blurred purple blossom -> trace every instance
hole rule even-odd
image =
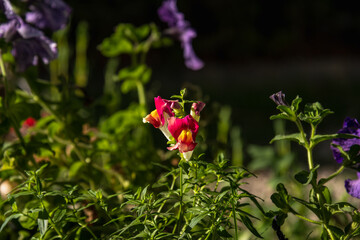
[[[10,2],[7,0],[0,0],[0,9],[3,10],[8,21],[0,25],[0,38],[4,38],[5,41],[13,44],[12,53],[18,65],[19,71],[23,71],[29,66],[38,64],[39,58],[46,64],[57,57],[57,50],[56,43],[47,38],[41,31],[23,22],[21,18],[13,12]]]
[[[192,44],[192,39],[196,37],[196,31],[190,27],[190,23],[184,19],[184,15],[178,11],[176,4],[178,0],[165,0],[162,5],[158,10],[159,17],[162,21],[167,23],[169,27],[165,32],[172,35],[180,41],[184,52],[183,53],[185,60],[185,65],[190,69],[194,70],[198,70],[202,68],[204,64],[196,55],[193,49]]]
[[[65,27],[68,21],[71,12],[71,8],[65,3],[61,0],[29,0],[30,4],[29,8],[31,12],[27,12],[25,17],[26,21],[33,24],[37,27],[41,29],[48,28],[54,31],[61,29]]]
[[[356,119],[351,118],[348,117],[344,119],[343,127],[337,132],[340,133],[352,134],[360,137],[360,125]],[[341,146],[344,151],[349,151],[352,145],[360,145],[360,139],[356,138],[347,139],[341,138],[337,138],[332,141],[332,143]],[[343,162],[343,158],[341,154],[339,149],[333,146],[331,146],[332,152],[333,150],[333,155],[335,159],[338,163],[342,163]]]
[[[359,172],[357,173],[358,179],[354,180],[349,179],[345,180],[345,187],[347,192],[352,196],[360,199],[360,174]]]

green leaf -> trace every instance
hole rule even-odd
[[[69,177],[72,178],[78,175],[79,170],[84,166],[84,163],[82,161],[78,161],[74,163],[73,163],[70,168],[69,171]]]
[[[311,146],[314,146],[321,142],[328,140],[332,140],[338,138],[350,139],[353,138],[359,138],[358,136],[350,134],[338,133],[334,134],[322,135],[316,135],[312,138],[310,139],[311,143]]]
[[[332,202],[331,195],[329,190],[326,186],[322,186],[320,190],[322,193],[325,199],[325,201],[327,204],[331,204]]]
[[[303,170],[295,175],[295,179],[300,183],[304,185],[308,185],[309,184],[314,180],[316,181],[317,175],[317,170],[320,166],[321,165],[317,165],[317,166],[313,168],[310,172]]]
[[[13,214],[6,218],[5,219],[3,223],[0,228],[0,232],[2,232],[2,231],[9,222],[14,219],[17,219],[23,215],[20,213],[15,213],[17,214]]]
[[[64,217],[66,214],[66,209],[57,209],[54,213],[52,217],[52,219],[54,222],[55,223],[61,222],[61,221]]]
[[[138,27],[134,29],[135,33],[140,40],[144,39],[149,35],[150,31],[150,26],[148,24],[144,24],[144,25]]]
[[[295,134],[283,135],[277,135],[269,142],[272,143],[275,141],[283,140],[287,140],[294,141],[300,144],[300,145],[304,145],[305,144],[302,136],[300,133],[293,133]]]
[[[201,220],[207,216],[211,215],[210,214],[207,210],[206,212],[200,214],[193,218],[192,219],[190,222],[189,226],[191,227],[189,228],[192,228],[196,226]]]
[[[117,80],[123,80],[131,78],[132,79],[138,79],[140,80],[144,74],[149,74],[147,73],[150,69],[150,71],[152,70],[145,65],[146,64],[142,64],[134,67],[129,67],[123,68],[119,71]]]
[[[299,108],[299,105],[302,101],[302,97],[301,99],[298,95],[292,102],[291,104],[291,108],[294,113],[295,113],[297,112]]]
[[[277,108],[279,110],[289,117],[291,118],[291,117],[295,115],[293,110],[288,106],[284,105],[278,105]]]
[[[115,33],[108,38],[104,39],[102,43],[98,46],[98,49],[104,56],[109,57],[115,57],[121,54],[126,53],[131,53],[133,50],[133,45],[131,41],[125,34],[126,29],[126,25],[121,24],[116,27]]]
[[[328,109],[323,109],[323,108],[319,102],[316,102],[311,104],[306,104],[305,108],[303,113],[299,114],[299,117],[301,120],[313,125],[313,126],[317,126],[326,116],[334,112]]]
[[[304,170],[302,170],[302,171],[298,173],[295,175],[295,179],[300,183],[306,185],[310,182],[309,179],[310,181],[309,176],[309,172]]]
[[[299,203],[305,206],[306,207],[314,213],[319,217],[321,217],[321,212],[317,209],[317,205],[316,204],[305,201],[305,200],[294,197],[291,199],[293,199]]]
[[[271,199],[274,204],[279,208],[285,210],[289,207],[288,206],[286,202],[285,200],[284,202],[284,200],[279,193],[274,193],[271,195]]]
[[[279,113],[281,114],[273,115],[270,117],[270,120],[281,119],[293,121],[293,118],[289,116],[285,113]]]
[[[331,212],[332,215],[339,213],[353,213],[357,208],[350,204],[351,203],[343,202],[339,202],[337,203],[326,205],[327,209]]]
[[[40,209],[36,209],[31,211],[30,211],[25,214],[28,216],[23,215],[19,218],[19,222],[23,228],[30,230],[31,230],[35,227],[37,223],[36,219],[38,218],[39,211],[41,211]]]
[[[255,236],[259,238],[263,238],[258,232],[253,225],[251,221],[247,216],[240,214],[240,217],[242,222]]]

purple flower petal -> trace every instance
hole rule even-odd
[[[18,30],[21,26],[21,20],[18,16],[17,18],[14,18],[5,23],[1,24],[0,25],[0,38],[4,38],[6,42],[10,42],[11,40],[16,34]]]
[[[14,13],[10,4],[8,0],[0,0],[0,10],[6,11],[4,12],[8,20],[9,21],[0,25],[0,38],[4,38],[6,42],[10,42],[13,46],[12,53],[18,65],[19,71],[24,71],[28,67],[32,65],[37,65],[40,58],[44,64],[48,64],[49,62],[57,57],[57,50],[56,43],[44,36],[43,32],[23,22],[23,21],[19,16]]]
[[[344,121],[343,126],[344,127],[337,132],[340,133],[352,134],[360,137],[360,125],[356,119],[351,118],[347,117]],[[338,138],[333,140],[332,143],[338,145],[342,147],[344,151],[349,151],[352,145],[360,145],[360,139],[355,138],[349,139]],[[335,160],[339,163],[343,163],[343,158],[339,150],[335,147],[331,146]]]
[[[64,28],[66,25],[71,12],[71,8],[65,3],[61,0],[43,0],[41,1],[37,0],[33,0],[30,6],[30,12],[26,13],[26,21],[33,24],[37,27],[43,29],[48,28],[54,31]]]
[[[196,31],[190,27],[189,22],[184,19],[184,15],[180,12],[178,10],[176,5],[177,1],[175,0],[165,0],[162,5],[158,10],[158,14],[160,19],[168,24],[169,28],[165,32],[172,35],[180,41],[184,52],[185,65],[190,69],[194,70],[198,70],[202,68],[205,64],[195,55],[192,45],[192,39],[196,37]]]
[[[0,10],[4,12],[5,16],[9,19],[10,19],[14,16],[16,15],[13,10],[13,9],[9,1],[7,0],[0,0]]]
[[[270,96],[270,99],[274,101],[277,105],[281,105],[285,106],[288,105],[285,100],[285,94],[282,93],[282,91],[280,91]]]
[[[20,38],[13,42],[13,46],[12,53],[16,61],[17,61],[19,70],[23,71],[27,68],[32,65],[37,65],[40,57],[44,64],[48,64],[49,62],[57,57],[57,49],[56,44],[44,36],[39,36],[41,37],[28,39]]]
[[[360,199],[360,174],[359,172],[357,173],[358,179],[354,180],[347,179],[345,182],[345,187],[347,192],[352,196]]]

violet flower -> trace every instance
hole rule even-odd
[[[41,29],[48,28],[54,31],[61,29],[65,27],[69,18],[71,12],[71,8],[65,3],[61,0],[30,0],[30,7],[29,5],[30,12],[27,12],[25,17],[26,21],[32,24]]]
[[[360,172],[357,173],[358,179],[354,180],[349,179],[345,180],[345,187],[347,192],[353,197],[359,198],[360,200]]]
[[[343,128],[338,131],[338,133],[342,133],[351,134],[358,136],[360,136],[360,125],[356,119],[351,118],[347,117],[344,121],[343,126]],[[360,199],[360,172],[357,173],[358,179],[356,180],[347,179],[345,182],[345,187],[347,192],[352,196]],[[360,145],[360,139],[355,138],[347,139],[340,138],[332,140],[332,143],[341,146],[344,151],[349,151],[352,145]],[[335,160],[339,163],[342,163],[344,159],[343,158],[338,148],[331,146]]]
[[[165,0],[162,5],[158,10],[159,17],[162,21],[167,23],[169,27],[165,32],[172,35],[180,41],[183,49],[183,53],[185,60],[185,65],[190,69],[194,70],[198,70],[202,68],[204,64],[196,55],[193,49],[192,44],[192,39],[196,37],[196,31],[190,27],[190,23],[184,19],[184,15],[178,11],[176,4],[178,0]]]
[[[277,105],[281,105],[286,106],[288,105],[285,100],[285,94],[282,93],[282,91],[280,91],[270,96],[270,99],[274,101]]]
[[[352,134],[360,137],[360,125],[356,119],[351,118],[347,117],[344,121],[343,126],[344,127],[337,132],[340,133]],[[352,145],[360,145],[360,139],[356,138],[347,139],[341,138],[337,138],[332,141],[332,143],[341,146],[344,151],[349,151]],[[331,146],[332,152],[333,150],[333,155],[335,159],[338,163],[342,163],[344,159],[343,158],[341,154],[339,149],[333,146]]]
[[[47,38],[41,31],[23,22],[23,20],[16,14],[14,12],[9,1],[7,0],[0,0],[0,9],[3,10],[8,21],[0,25],[0,38],[4,38],[5,41],[13,44],[13,48],[11,52],[15,59],[18,64],[19,71],[24,71],[28,67],[32,65],[37,65],[39,61],[39,58],[46,64],[57,57],[57,48],[56,43]]]

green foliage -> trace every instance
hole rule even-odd
[[[285,187],[282,183],[278,184],[276,190],[278,191],[271,196],[272,201],[279,210],[270,214],[277,217],[276,221],[278,228],[274,228],[277,232],[278,236],[282,234],[280,228],[288,217],[288,213],[308,222],[317,225],[320,229],[318,238],[335,240],[336,239],[350,239],[360,234],[356,231],[350,230],[350,226],[358,225],[358,221],[357,217],[358,213],[357,209],[349,203],[345,202],[332,203],[331,189],[325,185],[329,181],[337,176],[343,171],[344,167],[350,167],[354,168],[359,162],[359,145],[352,146],[348,152],[344,151],[339,145],[333,144],[334,147],[338,148],[344,159],[342,166],[335,172],[327,177],[317,180],[319,165],[314,166],[314,161],[312,155],[312,151],[317,144],[324,141],[336,139],[340,139],[359,138],[353,135],[340,133],[320,135],[316,134],[317,127],[327,115],[334,112],[323,108],[320,103],[307,104],[302,112],[299,112],[299,108],[300,98],[298,97],[293,101],[291,106],[277,106],[281,113],[270,118],[273,119],[280,118],[288,120],[295,123],[298,129],[297,133],[276,135],[270,143],[281,140],[294,141],[305,148],[307,152],[307,159],[309,170],[303,170],[295,174],[294,179],[301,184],[300,191],[309,191],[304,187],[310,185],[309,196],[307,199],[289,194]],[[295,203],[299,204],[312,213],[301,212],[295,209],[302,210]],[[303,123],[309,124],[310,130],[308,135],[304,129]],[[316,216],[316,219],[308,216]],[[338,217],[342,214],[342,218]]]
[[[155,24],[149,24],[143,25],[139,27],[135,27],[131,24],[120,24],[115,28],[115,32],[108,38],[104,39],[102,43],[98,47],[102,54],[107,57],[114,57],[123,54],[130,54],[147,53],[151,47],[156,47],[167,46],[172,42],[167,38],[162,38],[158,29]]]
[[[237,221],[241,222],[256,236],[262,238],[253,225],[251,219],[255,220],[258,219],[249,212],[249,206],[250,202],[258,204],[257,197],[241,188],[244,179],[253,175],[246,170],[239,168],[229,168],[226,160],[220,155],[218,159],[214,164],[205,162],[199,159],[188,162],[184,161],[180,162],[180,168],[173,168],[162,176],[152,187],[162,189],[158,194],[149,193],[149,186],[138,189],[135,195],[130,194],[123,196],[128,200],[122,205],[126,209],[130,209],[131,214],[126,219],[126,225],[111,236],[116,239],[130,239],[139,237],[157,239],[191,239],[208,238],[223,239],[232,238],[236,235],[239,227]],[[181,185],[176,189],[177,181]],[[171,185],[167,184],[172,181]]]

